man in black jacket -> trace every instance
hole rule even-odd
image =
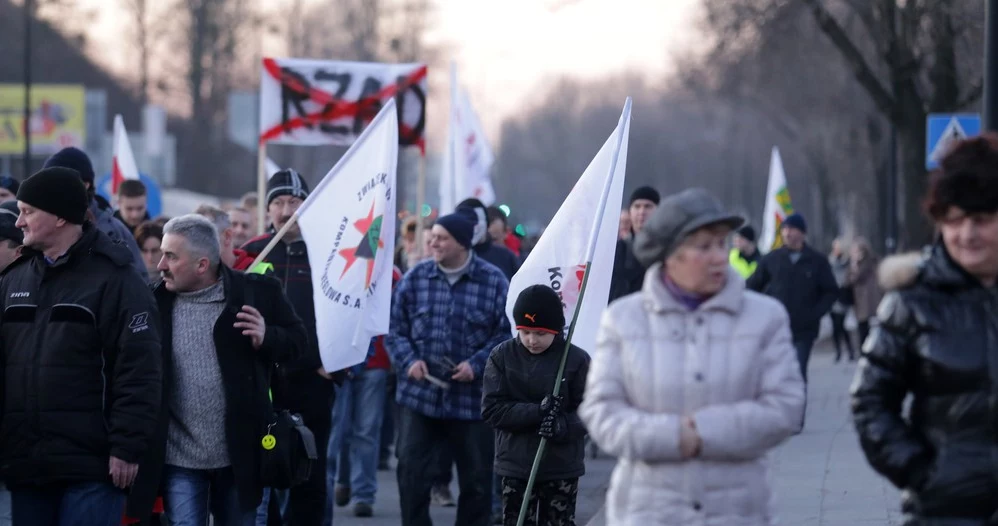
[[[164,363],[164,392],[161,417],[152,451],[145,459],[129,503],[129,516],[145,518],[150,513],[157,488],[162,487],[166,514],[174,526],[207,525],[209,512],[217,526],[253,526],[262,493],[259,458],[271,411],[268,399],[270,364],[287,362],[304,352],[308,342],[304,326],[274,278],[232,271],[221,262],[217,229],[205,217],[193,214],[172,219],[164,226],[163,257],[159,265],[163,280],[154,289],[163,328]]]
[[[658,191],[648,186],[643,186],[636,189],[631,195],[628,210],[631,224],[629,237],[617,241],[615,252],[614,266],[612,272],[609,302],[641,290],[644,280],[646,269],[635,257],[633,251],[635,237],[642,229],[646,221],[657,207],[660,201],[660,195]]]
[[[308,336],[308,347],[298,359],[279,369],[274,379],[274,404],[302,415],[306,425],[314,434],[316,443],[323,452],[329,439],[332,423],[332,406],[334,398],[334,386],[333,375],[323,369],[317,341],[312,276],[306,244],[297,225],[293,225],[265,259],[274,276],[281,281],[285,294],[304,323]],[[308,196],[310,187],[298,172],[292,169],[284,169],[270,178],[265,198],[271,229],[265,234],[249,241],[242,249],[246,252],[232,267],[237,270],[245,270],[294,214]],[[312,526],[322,523],[327,499],[326,470],[326,456],[320,454],[306,483],[291,489],[287,521],[293,526]],[[263,508],[269,506],[269,497],[264,498]],[[336,372],[340,377],[346,373]]]
[[[554,290],[544,285],[533,285],[519,294],[513,310],[518,336],[499,345],[491,353],[484,374],[482,416],[496,431],[495,474],[502,477],[503,525],[515,526],[541,436],[548,439],[548,447],[539,468],[530,517],[537,515],[537,500],[542,524],[564,526],[573,525],[579,477],[584,474],[584,441],[586,430],[576,412],[582,401],[590,360],[588,353],[573,345],[569,350],[559,396],[552,396],[566,342],[562,335],[565,319],[560,298]]]
[[[773,297],[783,304],[790,315],[792,336],[803,378],[807,380],[807,366],[813,345],[818,336],[822,317],[828,312],[838,296],[838,286],[827,258],[806,244],[807,225],[801,214],[792,214],[785,219],[781,226],[781,234],[785,245],[763,256],[756,270],[746,281],[747,288]]]
[[[159,415],[162,381],[159,323],[155,302],[143,279],[129,268],[132,262],[128,251],[85,221],[88,196],[78,173],[67,168],[47,168],[27,179],[18,190],[20,214],[16,224],[24,234],[24,255],[7,268],[0,283],[0,296],[4,314],[0,329],[0,350],[3,372],[3,411],[0,422],[0,474],[11,489],[13,523],[34,525],[119,525],[128,487],[132,484],[150,444]]]

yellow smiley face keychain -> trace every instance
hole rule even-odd
[[[268,433],[262,438],[261,443],[262,447],[266,450],[271,450],[275,448],[276,444],[276,439],[273,435]]]

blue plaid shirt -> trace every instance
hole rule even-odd
[[[505,311],[509,282],[498,268],[472,255],[467,270],[454,285],[450,284],[435,262],[431,260],[419,263],[408,272],[397,286],[392,304],[390,330],[385,342],[398,376],[397,400],[399,404],[431,418],[466,420],[481,420],[482,381],[488,356],[494,347],[510,338],[511,330]],[[407,376],[408,368],[417,360],[425,361],[430,374],[449,383],[450,389],[444,389],[424,380],[418,382]],[[451,380],[452,372],[448,360],[454,364],[468,360],[476,377],[469,383]]]

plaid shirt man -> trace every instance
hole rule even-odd
[[[511,337],[511,329],[504,310],[509,283],[500,270],[472,254],[467,269],[457,282],[451,285],[436,263],[430,260],[419,263],[407,273],[397,287],[392,306],[390,331],[385,340],[398,376],[397,402],[401,405],[430,418],[481,421],[482,380],[488,356],[494,347]],[[410,366],[419,359],[426,363],[429,374],[448,383],[450,388],[444,389],[426,380],[417,381],[407,376]],[[467,360],[474,371],[474,381],[467,383],[451,380],[453,366]]]

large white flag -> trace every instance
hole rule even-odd
[[[760,239],[759,248],[765,252],[782,246],[782,239],[779,231],[783,221],[788,215],[794,213],[789,192],[787,187],[786,178],[778,148],[774,146],[772,150],[763,220],[763,228]]]
[[[307,246],[312,275],[318,341],[323,366],[328,372],[363,363],[372,337],[388,333],[389,322],[395,233],[396,198],[395,192],[398,151],[398,128],[395,104],[390,98],[374,119],[335,166],[329,171],[298,211],[298,223]]]
[[[450,211],[464,198],[475,197],[487,205],[495,203],[495,193],[491,180],[490,171],[496,159],[487,141],[479,120],[471,105],[469,97],[457,82],[456,68],[452,63],[451,70],[451,110],[446,148],[446,156],[440,186],[440,211]]]
[[[551,286],[561,297],[566,319],[570,324],[575,312],[587,262],[591,262],[585,296],[576,321],[573,343],[588,351],[594,350],[600,318],[608,302],[625,177],[631,103],[628,97],[618,125],[582,175],[511,282],[507,302],[507,314],[512,321],[512,310],[519,293],[530,285],[541,284]]]
[[[119,186],[124,180],[128,179],[139,180],[139,174],[133,153],[129,144],[127,132],[124,125],[122,116],[119,114],[114,117],[113,128],[112,190],[113,195],[117,194]]]

